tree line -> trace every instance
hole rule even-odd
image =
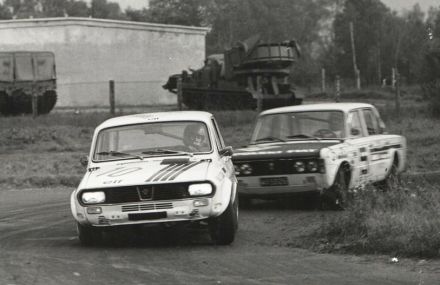
[[[392,67],[399,71],[404,82],[411,84],[432,80],[440,66],[440,6],[431,8],[426,14],[417,3],[412,9],[399,14],[391,10],[379,0],[192,0],[149,0],[149,7],[138,9],[129,8],[122,11],[118,3],[105,0],[92,0],[90,4],[81,0],[4,0],[0,7],[0,19],[11,19],[47,17],[87,17],[195,26],[210,27],[207,39],[207,54],[222,52],[237,42],[257,34],[265,41],[281,41],[296,39],[302,50],[302,57],[295,69],[295,78],[298,84],[317,84],[321,68],[325,68],[328,79],[339,75],[344,78],[353,79],[355,75],[354,60],[359,71],[362,84],[371,85],[383,84],[385,78],[389,83]]]

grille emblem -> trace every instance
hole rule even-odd
[[[145,187],[139,186],[141,187],[137,187],[137,189],[139,196],[141,200],[152,200],[153,196],[153,187]]]

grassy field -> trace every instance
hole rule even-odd
[[[430,185],[420,180],[407,180],[402,188],[387,194],[377,193],[373,187],[357,196],[353,206],[337,215],[330,215],[322,220],[320,230],[295,245],[328,250],[348,250],[358,252],[380,252],[411,256],[440,256],[440,196],[437,185]],[[65,109],[34,119],[30,116],[8,117],[0,117],[0,189],[62,186],[75,187],[86,170],[79,163],[79,157],[88,153],[94,128],[110,116],[104,112],[85,112],[76,113]],[[408,142],[408,173],[416,173],[440,170],[440,160],[438,156],[440,152],[440,131],[437,127],[440,121],[433,118],[429,112],[429,104],[416,92],[409,90],[402,94],[400,117],[396,113],[394,107],[394,94],[381,90],[369,90],[360,92],[348,91],[341,96],[343,101],[372,103],[378,107],[388,128],[389,132],[404,135]],[[257,113],[252,111],[215,111],[214,114],[218,121],[226,143],[236,148],[246,144],[249,141]],[[317,94],[308,98],[308,102],[332,101],[332,96],[324,94]],[[151,108],[145,111],[161,111],[159,106],[156,110]]]

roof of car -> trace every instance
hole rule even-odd
[[[361,108],[369,108],[374,107],[370,104],[362,103],[321,103],[317,104],[309,104],[290,106],[283,107],[271,109],[265,111],[260,114],[260,116],[270,114],[283,113],[299,111],[309,111],[332,110],[336,110],[345,112],[349,112],[351,110]]]
[[[167,112],[145,113],[129,115],[117,117],[112,118],[105,121],[96,128],[101,129],[111,127],[136,124],[157,122],[172,121],[202,121],[208,123],[212,119],[212,114],[207,112],[199,111],[171,111]]]

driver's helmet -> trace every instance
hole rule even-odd
[[[186,146],[195,148],[199,150],[204,146],[205,138],[206,134],[205,133],[204,127],[200,124],[189,124],[185,129],[183,135],[183,141]]]

